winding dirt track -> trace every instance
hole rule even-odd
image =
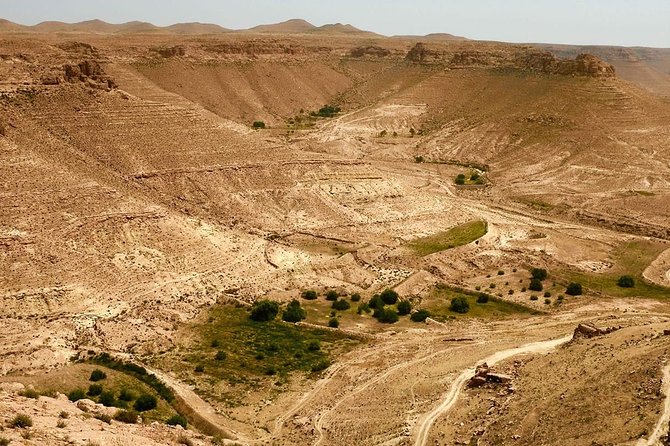
[[[426,446],[430,431],[436,419],[451,409],[457,401],[466,383],[475,373],[475,368],[471,367],[463,371],[452,384],[449,390],[445,395],[441,404],[425,416],[418,426],[416,436],[415,446]],[[498,352],[483,360],[489,365],[493,365],[499,362],[514,356],[524,354],[538,354],[547,353],[572,339],[572,334],[564,337],[557,339],[532,343],[519,347]]]

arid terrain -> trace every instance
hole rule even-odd
[[[236,32],[200,23],[161,28],[138,22],[115,26],[96,21],[73,25],[51,22],[31,27],[0,21],[0,445],[140,445],[185,444],[296,445],[667,445],[670,410],[670,49],[526,45],[473,41],[449,35],[385,37],[341,24],[318,27],[295,20]],[[268,322],[252,318],[265,299],[280,305]],[[284,320],[295,298],[304,312],[297,320]],[[140,395],[157,400],[155,409],[142,408]],[[141,423],[123,418],[134,408],[140,413]],[[102,369],[106,378],[88,379]]]

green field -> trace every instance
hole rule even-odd
[[[613,255],[614,266],[611,271],[601,274],[580,272],[569,270],[560,271],[558,275],[568,282],[580,282],[584,287],[586,292],[593,292],[612,297],[635,297],[661,299],[670,298],[670,288],[653,284],[645,280],[642,275],[647,266],[662,252],[669,247],[665,243],[650,241],[636,241],[622,244]],[[617,279],[623,275],[630,275],[634,277],[636,284],[634,288],[622,288],[617,285]]]
[[[226,305],[211,309],[209,322],[194,324],[190,327],[195,334],[194,341],[180,351],[181,367],[187,366],[192,373],[198,365],[203,369],[195,374],[219,380],[224,380],[230,384],[257,384],[266,377],[277,375],[283,378],[296,371],[311,373],[318,372],[328,367],[333,356],[352,347],[360,342],[340,332],[302,327],[276,320],[269,322],[255,322],[249,318],[249,312],[242,308]],[[226,359],[216,358],[217,352],[222,352]]]
[[[420,306],[430,311],[432,318],[443,322],[449,319],[460,318],[472,318],[495,319],[514,317],[523,317],[531,315],[544,314],[541,312],[533,309],[516,303],[505,301],[496,297],[489,296],[489,302],[485,304],[481,304],[477,303],[477,298],[480,293],[476,293],[449,287],[442,285],[437,285],[431,292],[430,297]],[[470,308],[468,312],[464,314],[457,313],[450,310],[451,300],[456,297],[466,297]]]
[[[443,232],[438,233],[434,235],[417,239],[409,243],[409,247],[413,249],[419,256],[423,256],[465,245],[470,243],[482,237],[487,233],[488,228],[486,221],[476,220],[455,227]]]

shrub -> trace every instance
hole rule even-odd
[[[449,310],[457,313],[464,314],[468,312],[470,308],[467,299],[463,297],[456,297],[451,300],[451,302]]]
[[[551,304],[551,300],[549,299],[545,299],[544,304],[547,305]]]
[[[369,304],[365,303],[362,303],[358,305],[357,310],[357,314],[361,315],[363,313],[369,313],[371,310]]]
[[[513,289],[509,289],[511,290],[508,290],[508,295],[512,295],[514,294],[514,290]]]
[[[316,300],[318,297],[318,295],[316,291],[312,290],[306,290],[302,292],[301,297],[306,300]]]
[[[227,356],[226,352],[221,350],[219,350],[215,355],[214,359],[217,361],[222,361],[226,360]]]
[[[477,285],[475,288],[476,291],[480,291],[481,290],[481,286]]]
[[[306,318],[306,312],[301,306],[299,300],[292,300],[282,314],[282,320],[287,322],[296,323],[301,321]]]
[[[270,368],[266,369],[265,374],[269,376],[273,376],[276,375],[277,371],[275,367],[268,367]]]
[[[533,294],[530,298],[531,301],[537,301],[539,299],[538,296],[534,295]]]
[[[64,419],[70,418],[69,417],[69,413],[66,411],[61,411],[59,414],[59,418]]]
[[[464,185],[466,181],[466,178],[464,174],[459,174],[455,179],[455,184],[460,185]]]
[[[396,323],[399,319],[398,312],[391,308],[384,308],[380,310],[377,310],[377,318],[379,322],[390,324]]]
[[[547,298],[551,297],[552,295],[552,293],[548,291],[547,290],[544,294],[544,297]]]
[[[330,362],[326,359],[322,359],[322,360],[313,365],[312,364],[311,371],[313,372],[317,372],[322,371],[326,369],[330,366]]]
[[[99,369],[96,369],[92,371],[92,372],[89,379],[90,381],[95,382],[100,381],[106,379],[106,373]]]
[[[260,322],[266,322],[274,320],[279,312],[279,307],[278,303],[273,301],[267,300],[261,300],[254,304],[251,310],[250,318],[255,321]]]
[[[506,274],[505,273],[503,270],[499,270],[497,273],[498,276],[502,276]]]
[[[548,275],[548,273],[546,269],[536,268],[532,268],[531,271],[531,277],[532,279],[536,279],[540,281],[543,281],[547,279]]]
[[[203,365],[201,364],[199,364],[195,366],[194,371],[197,373],[203,373],[204,371],[205,370]]]
[[[353,295],[352,293],[350,300],[353,302],[359,302],[361,299],[361,295],[358,293],[354,293]]]
[[[68,395],[68,399],[73,402],[86,398],[86,392],[82,389],[76,389],[71,391]]]
[[[341,111],[341,108],[337,106],[325,105],[321,109],[320,108],[316,114],[317,116],[327,118],[331,118]]]
[[[35,390],[31,388],[30,388],[20,392],[21,397],[22,396],[28,398],[35,399],[39,399],[40,394]]]
[[[326,300],[331,301],[335,301],[339,298],[339,294],[334,290],[329,290],[326,294]]]
[[[212,348],[218,348],[220,345],[220,341],[216,339],[215,339],[213,340],[212,340],[211,344],[210,344]]]
[[[414,157],[415,164],[416,163],[423,163],[424,161],[424,157],[419,155],[418,155]]]
[[[178,425],[184,427],[182,428],[186,428],[188,423],[186,418],[184,416],[177,414],[175,414],[166,421],[166,425],[174,426]]]
[[[489,301],[489,296],[486,294],[482,293],[478,295],[477,302],[479,304],[487,304]]]
[[[66,423],[64,420],[59,420],[56,425],[57,428],[65,428],[67,424]]]
[[[429,316],[430,318],[430,312],[425,309],[421,309],[411,314],[410,319],[411,321],[416,322],[424,322]]]
[[[113,418],[117,421],[129,424],[134,424],[138,422],[139,417],[137,412],[133,410],[118,410]]]
[[[332,308],[338,311],[344,311],[350,309],[351,306],[349,302],[344,299],[340,299],[332,303]]]
[[[635,281],[633,277],[629,275],[625,275],[623,276],[622,276],[618,279],[617,284],[619,287],[626,288],[631,288],[635,287]]]
[[[10,444],[11,440],[7,438],[3,437],[0,437],[0,446],[8,446]],[[2,134],[1,132],[0,134]]]
[[[307,347],[309,351],[319,351],[321,347],[320,346],[320,341],[318,340],[310,340],[308,343]]]
[[[328,326],[332,328],[338,328],[339,326],[339,321],[338,319],[333,317],[329,319]]]
[[[412,306],[410,302],[406,300],[401,300],[397,305],[398,310],[398,314],[402,316],[410,314],[412,309]]]
[[[557,299],[560,301],[564,300],[564,294],[563,296],[562,294],[558,296]]]
[[[266,126],[264,122],[262,121],[254,121],[252,125],[253,128],[258,130],[259,129],[265,129]]]
[[[115,406],[117,402],[113,391],[103,391],[99,396],[98,402],[102,404],[107,407],[111,407]]]
[[[369,308],[374,309],[381,309],[384,307],[385,303],[380,296],[380,295],[375,294],[373,296],[368,304]]]
[[[119,400],[128,402],[134,400],[136,397],[134,393],[133,393],[129,390],[125,388],[122,388],[119,393],[119,397],[118,398]]]
[[[543,289],[543,285],[541,281],[535,278],[533,278],[532,280],[531,278],[530,284],[528,288],[533,291],[542,291]]]
[[[95,418],[108,424],[111,424],[112,419],[109,415],[101,413],[98,413],[94,415],[94,419]]]
[[[33,424],[32,418],[29,416],[25,414],[17,414],[10,422],[10,426],[14,428],[24,428],[31,427]]]
[[[87,394],[89,396],[99,396],[103,391],[103,386],[99,384],[91,384],[88,389]]]
[[[566,289],[566,294],[573,296],[583,295],[583,289],[581,284],[573,282],[568,285]]]
[[[393,305],[397,303],[399,298],[399,296],[397,292],[391,289],[385,289],[380,295],[381,298],[383,302],[387,305]]]
[[[151,410],[157,408],[157,399],[152,395],[147,394],[143,394],[136,400],[133,406],[135,410],[139,412],[143,412]]]
[[[490,289],[494,289],[496,288],[496,284],[495,283],[491,283],[489,286]]]
[[[521,290],[521,292],[526,292],[527,290],[527,288],[526,287],[522,287]]]

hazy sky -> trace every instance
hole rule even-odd
[[[139,20],[161,25],[192,21],[209,22],[235,29],[246,28],[259,24],[277,22],[292,18],[303,18],[317,25],[339,22],[350,23],[357,27],[387,35],[408,34],[422,35],[435,32],[445,32],[476,39],[497,40],[515,42],[533,42],[670,47],[670,0],[237,0],[13,0],[0,0],[0,17],[24,24],[34,24],[48,19],[72,22],[97,18],[114,23]]]

